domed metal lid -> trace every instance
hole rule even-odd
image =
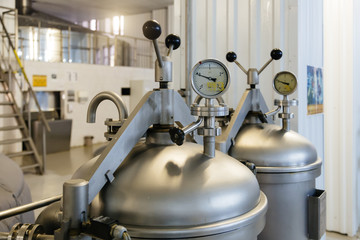
[[[154,228],[183,229],[190,227],[197,227],[217,223],[244,215],[258,206],[262,205],[261,209],[263,215],[267,206],[260,203],[260,192],[258,183],[254,175],[242,164],[233,158],[221,152],[216,152],[216,158],[209,158],[202,154],[203,149],[201,145],[189,143],[185,143],[181,146],[170,146],[148,145],[143,144],[136,146],[115,173],[115,180],[101,191],[100,200],[102,207],[102,214],[116,219],[125,226],[140,226],[147,228]],[[254,215],[250,217],[254,222]]]
[[[321,160],[318,159],[316,150],[312,144],[305,138],[299,134],[293,131],[285,131],[280,126],[269,124],[249,124],[243,126],[236,137],[234,145],[229,151],[229,155],[230,155],[237,159],[250,161],[256,165],[258,172],[278,171],[279,172],[293,172],[304,171],[318,167],[321,165]]]

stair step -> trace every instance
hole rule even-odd
[[[7,118],[14,117],[18,117],[19,115],[15,113],[10,113],[12,114],[0,114],[0,118]]]
[[[23,152],[19,152],[9,153],[5,155],[9,157],[11,157],[9,158],[21,156],[30,155],[34,153],[33,151],[21,151]]]
[[[30,140],[27,138],[18,138],[16,139],[9,139],[0,141],[0,145],[6,144],[10,144],[24,142]]]
[[[12,105],[15,103],[11,102],[0,102],[0,105]]]
[[[21,126],[6,126],[4,127],[0,127],[0,131],[7,131],[21,129],[25,127]]]
[[[0,94],[5,94],[9,93],[9,91],[0,91]]]

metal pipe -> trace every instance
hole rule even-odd
[[[88,195],[88,189],[89,191],[88,181],[80,179],[72,179],[65,182],[63,186],[63,220],[70,220],[70,225],[71,229],[80,229],[83,222],[87,221]]]
[[[127,119],[128,118],[128,114],[127,109],[124,103],[119,95],[113,92],[108,91],[104,91],[96,95],[91,101],[88,107],[87,116],[87,122],[90,123],[95,123],[96,117],[96,111],[98,106],[101,102],[105,100],[109,100],[113,102],[116,106],[119,114],[119,120]]]
[[[58,195],[53,197],[41,200],[40,201],[24,205],[10,209],[0,212],[0,220],[6,219],[6,218],[10,217],[26,212],[43,207],[55,202],[59,201],[61,199],[62,195]]]
[[[0,232],[0,240],[7,240],[8,238],[9,233],[4,232]]]
[[[271,59],[267,61],[264,65],[258,72],[259,75],[273,60],[272,57]]]
[[[191,106],[192,96],[191,83],[190,74],[192,67],[192,39],[192,21],[191,6],[191,2],[190,0],[186,0],[185,3],[185,16],[186,14],[185,21],[185,33],[186,37],[185,46],[185,69],[186,67],[185,76],[185,101],[188,106]]]
[[[197,121],[190,124],[183,128],[182,130],[184,133],[184,135],[186,135],[192,132],[198,128],[201,124],[203,121],[203,117],[199,117]]]
[[[154,38],[153,43],[154,47],[158,62],[159,67],[162,68],[163,68],[163,64],[162,59],[159,48],[156,38],[155,40]]]
[[[42,124],[43,127],[42,132],[42,164],[43,162],[42,167],[42,171],[44,174],[46,167],[46,156],[47,152],[46,137],[46,131],[45,126],[46,125]]]
[[[43,234],[39,234],[36,236],[36,240],[53,240],[55,239],[54,235],[47,235]]]
[[[277,108],[268,112],[263,115],[267,118],[274,115],[280,111],[281,110],[281,106],[278,106]]]
[[[70,62],[71,56],[71,26],[68,26],[68,34],[67,38],[68,46],[68,62]]]
[[[239,62],[235,60],[234,63],[247,75],[248,72]]]
[[[215,157],[215,136],[206,136],[205,134],[204,139],[204,154],[209,157]],[[209,117],[205,117],[204,125],[204,129],[215,129],[215,117],[213,116]],[[208,107],[213,107],[214,105],[214,99],[206,99],[205,102],[205,106]]]

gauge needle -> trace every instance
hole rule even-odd
[[[277,80],[279,82],[286,85],[289,85],[289,83],[283,81]]]
[[[217,79],[215,78],[210,77],[203,75],[200,73],[196,72],[196,76],[197,75],[201,77],[203,77],[207,79],[215,82]]]

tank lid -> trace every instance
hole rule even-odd
[[[229,155],[230,155],[237,159],[249,161],[255,164],[258,172],[292,172],[307,171],[319,167],[322,161],[318,159],[316,150],[312,144],[304,137],[293,131],[285,131],[279,126],[271,124],[249,124],[243,126],[236,137],[234,146],[229,151]]]
[[[250,170],[238,161],[224,153],[217,151],[214,159],[205,156],[201,145],[184,142],[183,146],[170,145],[168,146],[141,144],[134,148],[120,167],[115,173],[115,180],[104,189],[100,195],[100,200],[103,204],[104,209],[102,214],[114,218],[127,227],[136,226],[147,229],[184,229],[189,228],[200,229],[213,224],[226,226],[227,230],[233,230],[233,226],[241,222],[246,225],[260,212],[265,209],[265,202],[261,200],[259,186],[255,176]],[[256,208],[260,203],[261,207],[251,215],[244,219],[240,217]],[[233,221],[229,219],[238,219]]]

